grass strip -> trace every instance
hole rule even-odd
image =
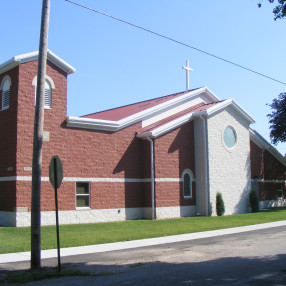
[[[61,248],[79,246],[99,244],[148,238],[198,232],[250,225],[277,221],[286,220],[286,207],[282,208],[276,208],[269,210],[260,212],[218,217],[190,217],[174,219],[158,220],[138,220],[118,222],[88,224],[68,225],[60,225],[60,242]],[[0,253],[12,253],[17,252],[30,251],[30,228],[0,227]],[[56,230],[55,226],[45,226],[41,228],[41,246],[42,250],[47,249],[53,249],[57,248],[56,237]]]

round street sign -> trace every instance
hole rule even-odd
[[[50,163],[49,168],[49,180],[52,185],[54,189],[58,189],[60,187],[63,177],[63,169],[61,161],[59,157],[57,156],[53,156]]]

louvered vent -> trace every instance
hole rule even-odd
[[[9,107],[10,97],[10,89],[5,90],[3,91],[3,95],[1,96],[3,96],[2,103],[2,109],[8,108]]]
[[[45,91],[45,107],[51,107],[51,90],[50,88],[46,88]]]

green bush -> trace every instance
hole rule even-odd
[[[216,210],[217,216],[223,216],[225,212],[225,208],[224,203],[222,196],[222,195],[219,191],[216,195]]]
[[[256,190],[253,188],[252,188],[249,195],[249,199],[250,205],[252,212],[258,212],[259,210],[259,202]]]

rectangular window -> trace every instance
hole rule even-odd
[[[86,182],[77,182],[76,185],[76,208],[89,208],[90,206],[90,183]]]

